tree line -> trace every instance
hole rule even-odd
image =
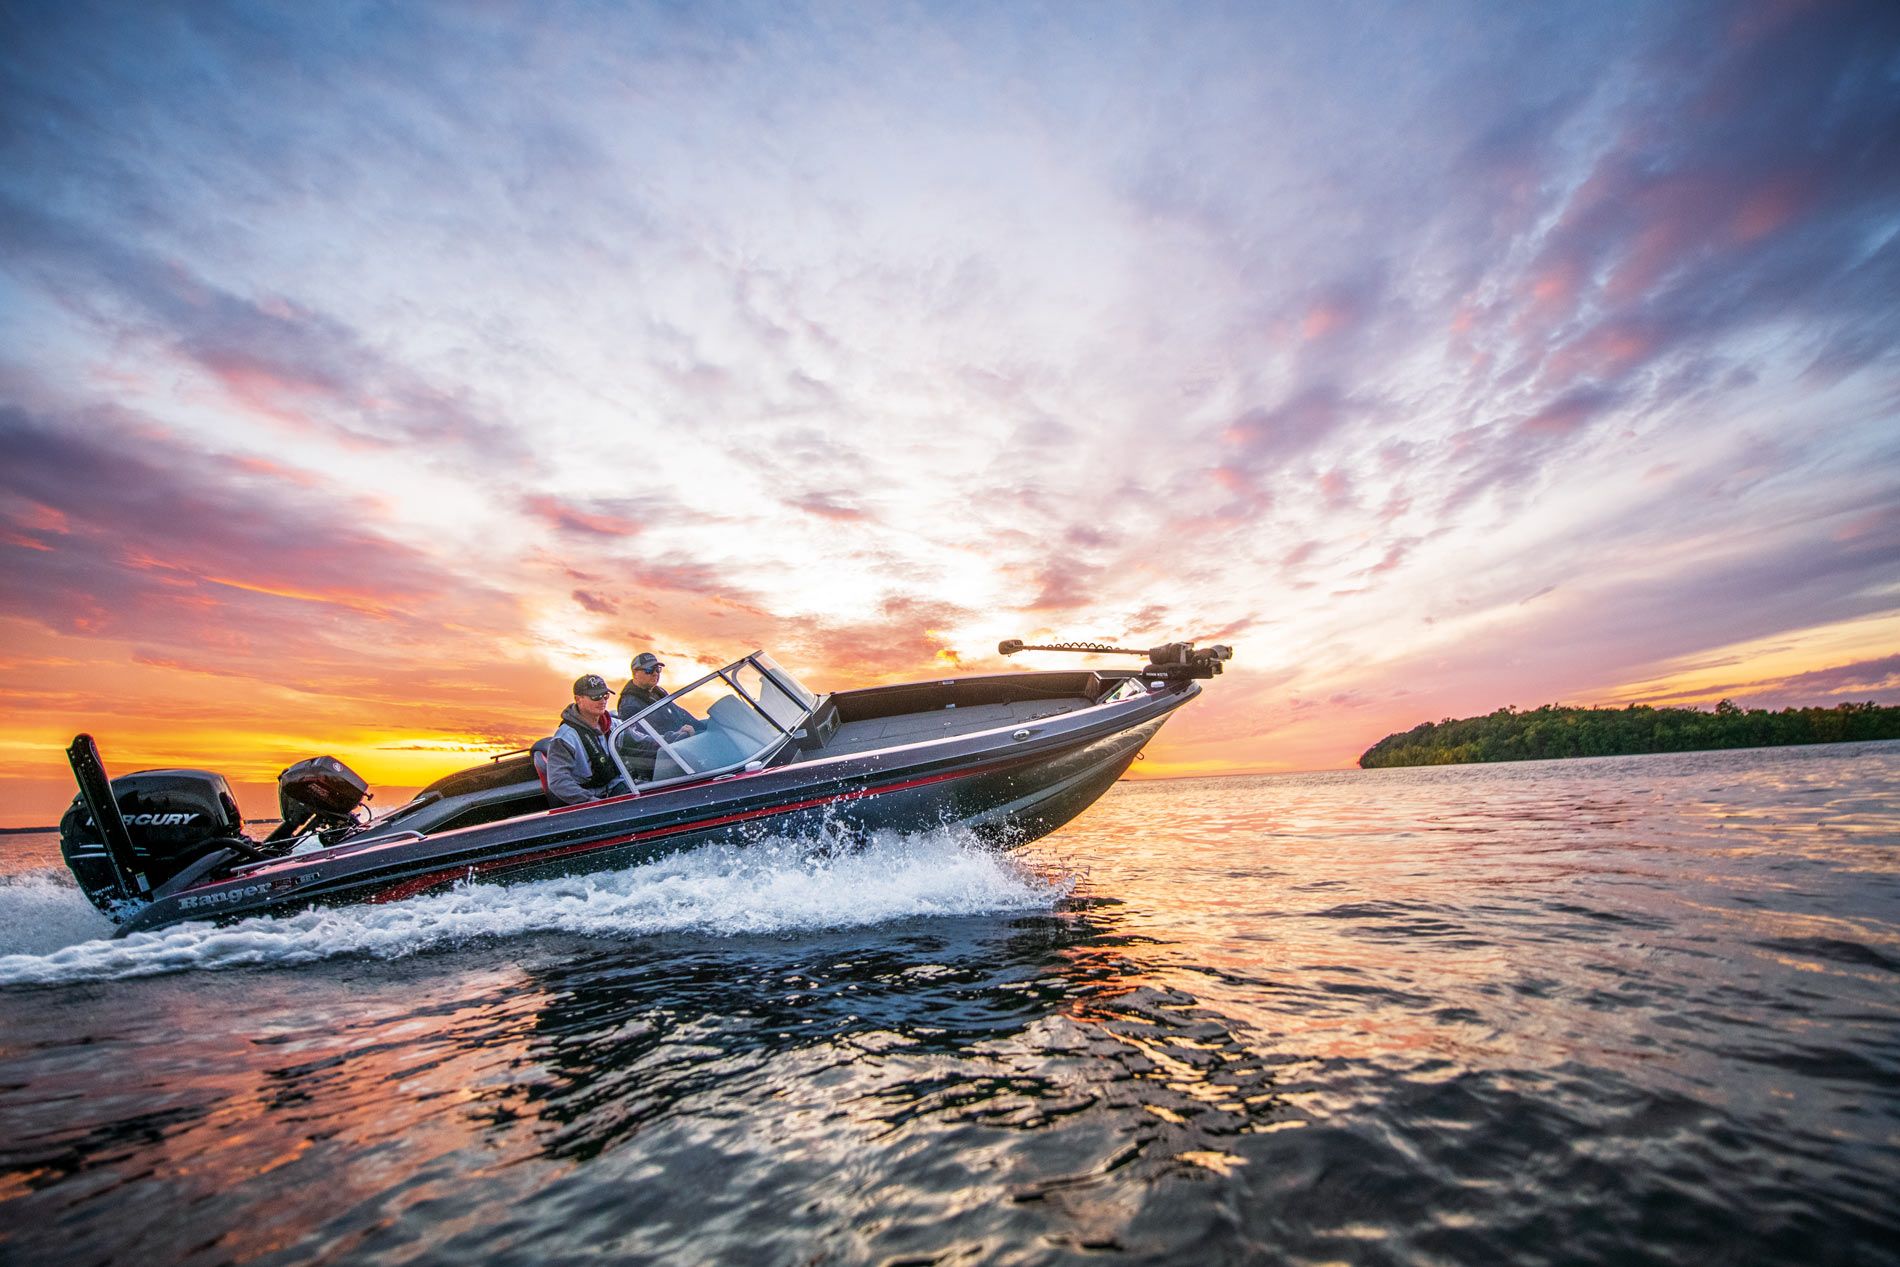
[[[1485,716],[1423,723],[1409,731],[1387,735],[1358,758],[1361,768],[1674,752],[1900,738],[1900,706],[1881,706],[1872,701],[1781,710],[1745,709],[1724,698],[1711,713],[1692,708],[1661,708],[1633,704],[1623,708],[1584,708],[1547,705],[1527,712],[1508,706]]]

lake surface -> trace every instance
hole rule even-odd
[[[110,940],[43,838],[0,838],[0,1262],[15,1263],[1166,1263],[1894,1263],[1900,1248],[1900,743],[1123,784],[1080,820],[1019,858],[992,856],[953,836],[881,841],[852,856],[809,856],[796,847],[709,851],[614,875]]]

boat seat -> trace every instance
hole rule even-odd
[[[730,735],[718,729],[710,729],[681,740],[671,741],[670,748],[692,766],[692,773],[701,773],[739,762],[746,754]],[[687,773],[667,750],[663,750],[656,756],[654,777],[656,781],[671,778]]]
[[[692,767],[692,773],[701,773],[738,764],[753,757],[783,736],[777,729],[742,700],[727,696],[715,702],[709,710],[707,728],[685,739],[670,742],[670,747]],[[664,749],[656,758],[653,778],[660,781],[689,773]]]
[[[742,755],[749,756],[781,737],[780,732],[754,709],[739,699],[728,696],[715,702],[709,710],[708,720],[720,729],[734,736],[736,745],[744,749]]]
[[[543,795],[551,808],[558,804],[548,789],[548,752],[552,742],[552,735],[538,740],[530,746],[531,759],[538,778]]]

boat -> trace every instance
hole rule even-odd
[[[574,805],[550,805],[545,779],[545,741],[443,777],[391,812],[370,815],[367,783],[332,756],[300,760],[278,778],[280,825],[262,840],[250,837],[226,779],[203,769],[150,770],[108,778],[95,741],[82,733],[67,750],[79,791],[61,823],[61,851],[84,893],[127,935],[196,919],[225,922],[325,905],[390,902],[474,881],[507,883],[634,866],[701,845],[792,838],[850,846],[874,835],[962,827],[993,847],[1012,848],[1040,838],[1082,813],[1121,776],[1176,709],[1193,699],[1232,656],[1229,647],[1171,643],[1141,651],[1082,642],[1032,646],[1009,639],[999,653],[1038,650],[1145,655],[1142,667],[1042,670],[966,676],[816,694],[762,650],[740,657],[613,725],[607,746],[625,793]]]

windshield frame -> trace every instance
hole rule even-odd
[[[608,735],[607,752],[625,784],[637,794],[648,790],[712,778],[766,762],[793,740],[823,700],[761,650],[756,650],[674,690],[629,717],[616,720]],[[737,761],[703,770],[694,770],[690,761],[646,719],[669,705],[714,681],[719,681],[777,733],[776,737]],[[627,732],[637,729],[642,737],[655,745],[685,772],[662,779],[636,780],[628,769],[618,740]],[[798,717],[782,723],[740,683],[738,674],[749,665],[802,709]]]

